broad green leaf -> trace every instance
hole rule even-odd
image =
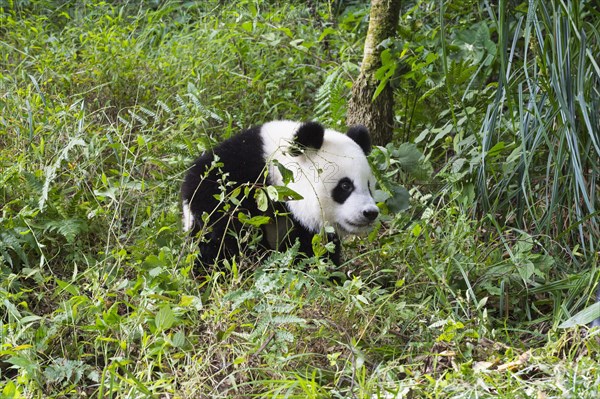
[[[270,186],[272,187],[276,190],[277,194],[277,200],[280,201],[301,200],[303,197],[295,191],[290,188],[286,186]]]
[[[431,176],[433,169],[430,163],[422,161],[423,155],[416,145],[411,143],[404,143],[392,151],[392,158],[409,174],[415,178],[421,180],[426,180]]]
[[[268,197],[265,191],[263,190],[257,190],[255,194],[255,198],[257,203],[257,206],[260,211],[265,212],[268,208]]]
[[[567,320],[562,323],[557,327],[561,328],[569,328],[580,325],[586,325],[596,319],[600,317],[600,301],[593,304],[582,310]]]
[[[171,340],[174,347],[180,348],[184,347],[184,346],[186,342],[186,337],[184,332],[182,331],[178,331],[173,335]]]
[[[169,329],[174,324],[175,320],[175,316],[172,310],[169,305],[163,305],[156,314],[155,319],[155,323],[157,330],[162,331]]]
[[[260,226],[268,223],[272,220],[269,216],[263,215],[258,215],[250,218],[245,214],[241,212],[239,213],[238,214],[238,218],[242,223],[251,225],[256,227],[260,227]]]
[[[422,228],[420,224],[416,223],[413,228],[412,231],[412,233],[414,237],[418,237],[420,234],[422,230]]]
[[[73,284],[69,282],[64,281],[57,278],[55,278],[55,280],[57,284],[62,290],[66,291],[72,295],[75,296],[79,295],[79,291],[77,287]]]
[[[505,147],[505,143],[502,141],[501,141],[496,144],[487,152],[487,156],[492,157],[496,156],[502,152],[503,151]]]
[[[277,190],[274,186],[268,186],[263,189],[266,191],[268,198],[272,201],[279,201],[279,196]]]
[[[5,398],[10,399],[18,397],[17,394],[17,390],[15,385],[13,381],[9,379],[2,391],[2,397]]]
[[[241,27],[247,32],[252,32],[253,28],[253,22],[251,21],[247,21],[243,23],[242,23]]]
[[[409,205],[409,194],[406,188],[399,186],[395,186],[390,189],[392,190],[391,197],[386,200],[386,203],[391,212],[396,213],[408,209]]]
[[[336,30],[330,27],[326,27],[328,28],[325,28],[319,37],[317,41],[319,42],[323,41],[324,38],[331,34],[336,34],[337,32]]]
[[[285,185],[286,185],[294,180],[294,175],[292,171],[278,161],[273,159],[273,163],[277,168],[282,177],[283,183]]]

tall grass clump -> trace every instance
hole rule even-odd
[[[494,97],[487,108],[479,133],[480,150],[473,165],[476,172],[477,214],[489,219],[508,249],[511,242],[519,242],[526,231],[537,243],[533,251],[544,251],[553,255],[555,262],[546,272],[535,272],[537,267],[519,262],[530,277],[530,293],[552,293],[554,305],[552,309],[555,323],[581,308],[595,290],[598,282],[597,262],[600,234],[599,218],[600,122],[598,111],[600,104],[600,70],[597,55],[600,51],[599,12],[589,1],[569,1],[530,1],[526,7],[513,8],[508,0],[499,2],[496,22],[498,41],[498,81]],[[586,322],[595,317],[590,311]],[[510,258],[514,257],[513,251],[509,250]]]
[[[599,249],[600,230],[598,209],[600,205],[598,180],[600,171],[600,68],[597,56],[600,52],[599,11],[591,2],[574,0],[570,1],[530,1],[526,9],[512,11],[508,1],[500,1],[498,12],[498,30],[500,54],[500,66],[497,94],[489,107],[481,129],[481,160],[478,175],[477,189],[480,194],[481,211],[504,223],[537,235],[542,235],[563,246],[574,259],[580,252],[592,258]]]

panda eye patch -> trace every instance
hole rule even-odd
[[[346,177],[341,179],[333,190],[332,196],[335,201],[340,204],[343,204],[346,200],[351,194],[354,190],[354,186],[353,181]]]

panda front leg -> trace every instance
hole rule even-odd
[[[300,243],[299,252],[308,257],[315,255],[313,248],[313,238],[317,233],[311,231],[302,226],[294,217],[292,219],[294,226],[289,233],[289,243],[293,245],[293,244],[297,239]],[[329,259],[337,266],[341,266],[341,244],[338,236],[334,233],[330,233],[326,235],[327,243],[332,243],[336,246],[333,252],[328,252],[325,256],[325,258]]]
[[[328,241],[329,243],[333,243],[335,247],[333,252],[328,252],[328,257],[336,266],[340,266],[342,262],[341,261],[341,242],[339,238],[336,234],[332,233],[327,234]]]
[[[212,270],[217,270],[221,269],[223,260],[230,259],[235,255],[239,253],[238,243],[236,239],[233,235],[229,234],[225,226],[218,225],[213,227],[212,231],[200,239],[199,248],[199,255],[196,262],[196,272],[208,272]]]
[[[333,243],[335,247],[334,248],[333,252],[327,252],[324,256],[324,258],[329,259],[334,265],[339,267],[341,264],[341,243],[339,239],[336,234],[331,233],[327,235],[327,243]],[[312,241],[315,234],[308,231],[304,239],[300,238],[300,247],[299,251],[307,256],[314,256]]]

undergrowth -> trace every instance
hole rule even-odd
[[[371,160],[380,181],[381,224],[371,235],[345,242],[344,282],[330,282],[331,265],[315,259],[294,263],[295,251],[273,253],[258,262],[244,257],[231,260],[225,270],[194,271],[195,247],[180,229],[179,186],[190,161],[204,150],[248,125],[279,118],[304,120],[317,118],[333,127],[342,125],[351,81],[358,69],[367,11],[363,2],[236,2],[152,2],[0,1],[0,398],[119,398],[332,397],[336,398],[469,397],[563,397],[596,398],[600,384],[598,330],[556,328],[585,305],[598,279],[598,254],[587,254],[587,268],[577,268],[541,235],[499,225],[496,218],[473,219],[468,206],[474,194],[460,167],[442,170],[434,181],[429,163],[415,158],[414,145],[394,143],[374,151]],[[434,84],[396,135],[410,140],[410,124],[422,128],[421,141],[433,134],[444,140],[444,131],[426,131],[424,104],[439,108],[448,92]],[[453,117],[465,117],[465,129],[484,119],[486,87]],[[421,73],[435,80],[434,59],[425,54],[435,43],[415,47],[411,80]],[[408,15],[430,17],[428,5],[417,3]],[[466,72],[455,73],[455,88],[470,85]],[[442,160],[425,151],[437,169]],[[460,63],[488,53],[467,54]],[[416,23],[415,44],[424,32]],[[449,124],[453,116],[447,113],[439,116]],[[426,79],[414,82],[419,91]],[[397,115],[409,115],[410,105]]]

